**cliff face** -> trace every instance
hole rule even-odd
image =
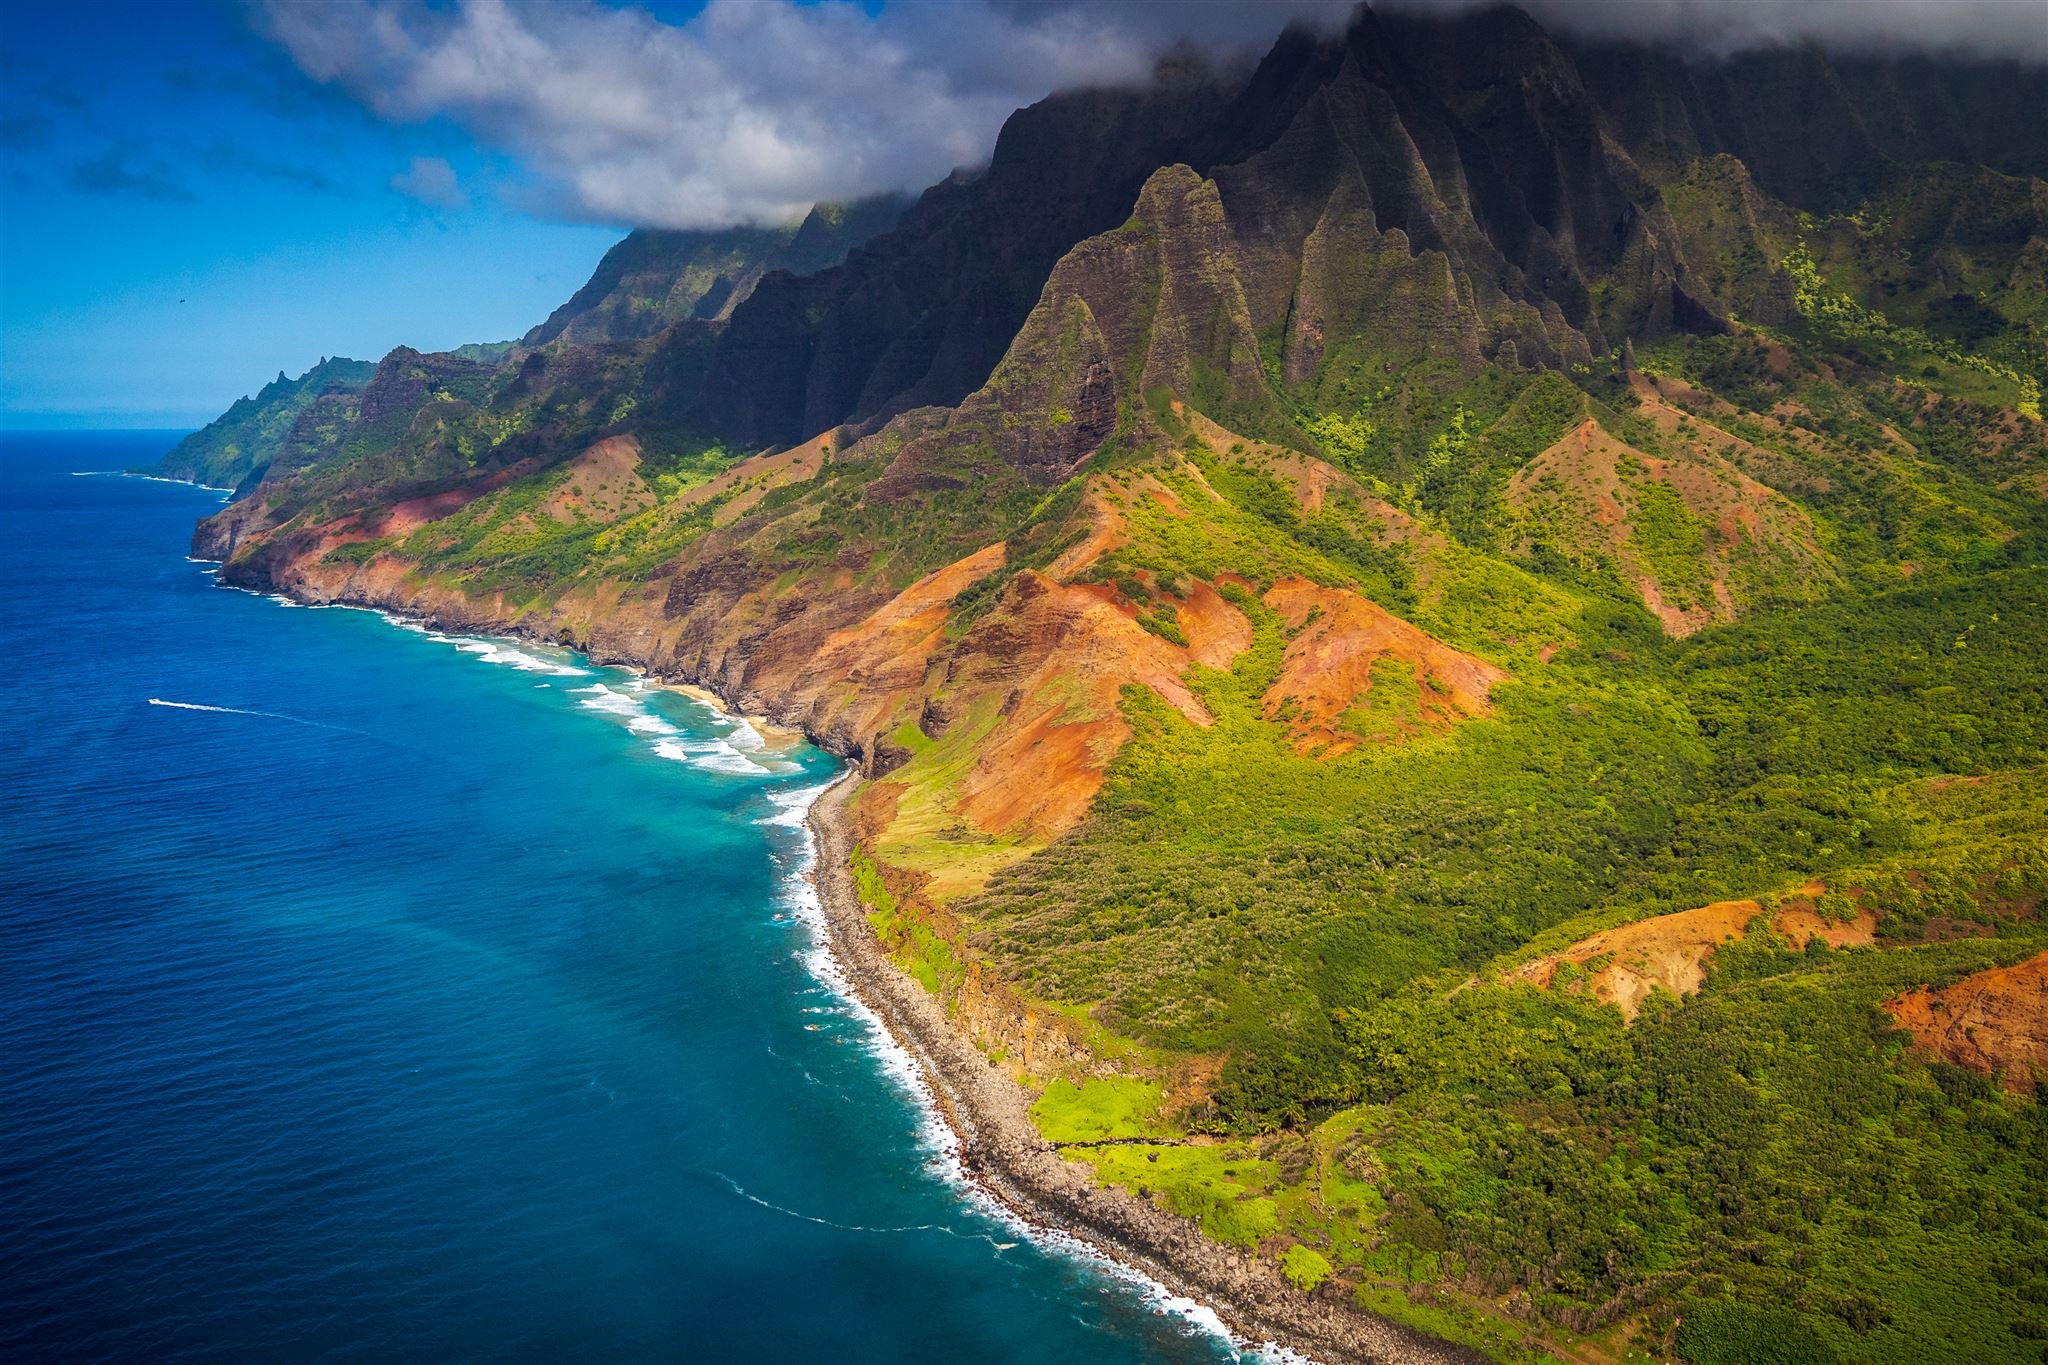
[[[682,320],[715,321],[726,319],[772,270],[807,275],[840,263],[852,249],[891,229],[907,205],[898,196],[880,195],[846,204],[817,204],[801,220],[775,228],[741,227],[719,230],[636,230],[606,253],[589,282],[521,341],[523,347],[536,348],[559,341],[574,345],[639,340]]]
[[[948,789],[949,815],[997,835],[1019,820],[1040,840],[1072,827],[1122,740],[1119,689],[1145,684],[1200,724],[1204,708],[1174,679],[1202,653],[1187,592],[1304,574],[1299,555],[1198,555],[1131,516],[1155,506],[1207,528],[1218,505],[1247,508],[1327,564],[1306,577],[1410,610],[1441,611],[1479,545],[1616,583],[1674,634],[1840,590],[1845,572],[1800,497],[1841,480],[1817,445],[1763,447],[1715,423],[1759,423],[1799,441],[1797,412],[1752,396],[1750,414],[1681,383],[1626,373],[1605,417],[1527,376],[1590,363],[1630,340],[1732,334],[1737,312],[1798,322],[1816,303],[1776,260],[1805,245],[1798,218],[1701,130],[1748,87],[1665,59],[1565,48],[1519,12],[1500,9],[1443,23],[1362,15],[1336,40],[1289,34],[1244,81],[1175,72],[1144,92],[1059,95],[1014,117],[986,171],[933,187],[892,230],[814,274],[762,273],[776,256],[834,256],[893,209],[873,205],[762,244],[639,233],[611,252],[590,285],[502,363],[397,351],[263,486],[200,531],[236,580],[497,620],[706,682],[883,771],[908,759],[903,725],[933,740],[975,715],[982,776]],[[2041,197],[1989,171],[1913,180],[1911,226],[1821,244],[1830,263],[1934,240],[1951,275],[2029,277]],[[1356,743],[1348,712],[1385,653],[1330,633],[1388,634],[1363,597],[1319,603],[1292,627],[1353,662],[1340,689],[1268,708],[1307,748]],[[660,284],[669,310],[702,311],[692,271],[721,252],[744,256],[760,284],[724,321],[620,322],[622,302]],[[1618,125],[1652,89],[1678,101],[1691,140]],[[596,496],[564,492],[592,457],[616,446],[634,454]],[[997,771],[1047,784],[1028,816],[989,796]],[[806,443],[726,469],[721,441],[791,441]],[[1484,524],[1449,537],[1415,518],[1415,499]],[[1481,435],[1454,394],[1498,405]],[[1457,691],[1445,717],[1483,710],[1483,687]],[[1192,447],[1127,487],[1119,469]],[[1623,145],[1685,169],[1658,181]],[[1802,373],[1769,357],[1765,368],[1789,392]],[[1385,733],[1416,733],[1434,700]],[[1243,501],[1277,476],[1279,504]],[[2008,209],[1994,226],[1966,208]]]
[[[1349,326],[1391,304],[1400,310],[1373,330],[1430,346],[1455,330],[1467,365],[1511,339],[1535,362],[1606,352],[1609,336],[1710,323],[1679,263],[1654,190],[1604,132],[1600,109],[1560,50],[1526,18],[1506,11],[1446,27],[1378,20],[1367,10],[1341,41],[1286,37],[1241,88],[1188,76],[1139,95],[1059,95],[1012,118],[982,176],[932,189],[890,238],[835,270],[779,283],[742,305],[711,360],[703,405],[713,427],[746,442],[787,442],[834,424],[959,401],[982,384],[1028,314],[1053,263],[1083,239],[1120,221],[1155,168],[1178,161],[1216,180],[1246,249],[1248,325],[1261,334],[1295,318],[1292,379],[1322,361],[1319,331]],[[1606,316],[1594,317],[1587,281],[1622,276],[1627,290]],[[1307,314],[1291,308],[1306,289]]]
[[[1138,92],[1105,91],[1055,96],[1010,118],[986,170],[934,186],[904,215],[897,230],[835,268],[809,277],[768,279],[735,314],[710,359],[700,401],[709,426],[743,445],[788,443],[842,422],[863,421],[920,406],[955,404],[981,385],[1027,315],[1052,265],[1075,243],[1122,220],[1145,179],[1160,165],[1184,158],[1229,106],[1229,88],[1193,72]]]
[[[1663,173],[1676,171],[1697,158],[1726,153],[1742,161],[1765,192],[1799,209],[1821,214],[1844,211],[1885,192],[1899,174],[1929,161],[1979,165],[2009,176],[2039,176],[2048,170],[2048,130],[2038,112],[2048,100],[2048,71],[2018,62],[1961,63],[1832,55],[1811,47],[1752,52],[1711,60],[1613,42],[1577,41],[1565,45],[1606,111],[1615,135],[1639,160]]]

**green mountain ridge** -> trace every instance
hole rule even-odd
[[[218,419],[182,440],[152,471],[162,476],[240,490],[263,477],[274,463],[283,471],[316,463],[359,415],[354,398],[375,370],[372,364],[337,357],[325,358],[296,379],[282,373],[254,395],[240,399]]]
[[[878,935],[994,1063],[1034,1089],[1045,1136],[1091,1173],[1250,1253],[1311,1302],[1385,1315],[1503,1359],[2041,1360],[2048,1337],[2048,1119],[2043,1118],[2048,865],[2048,425],[2048,129],[2017,117],[2048,78],[2018,67],[1764,54],[1718,62],[1554,38],[1515,10],[1438,20],[1362,13],[1341,39],[1290,33],[1245,77],[1182,68],[1146,91],[1059,95],[1013,117],[987,170],[936,186],[868,245],[808,274],[770,273],[721,318],[681,317],[648,334],[520,349],[500,364],[396,351],[349,397],[355,415],[311,460],[280,460],[195,538],[229,581],[543,636],[707,686],[859,762],[854,875]]]

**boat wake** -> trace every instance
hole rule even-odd
[[[309,727],[362,736],[366,738],[377,738],[364,731],[290,715],[259,710],[172,700],[149,697],[148,705],[190,711],[239,715],[282,721]]]

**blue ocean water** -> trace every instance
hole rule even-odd
[[[0,435],[0,1360],[1213,1361],[1237,1358],[1215,1335],[1084,1255],[1037,1243],[966,1196],[873,1026],[823,983],[801,889],[801,801],[835,770],[821,752],[753,748],[737,726],[689,700],[559,651],[434,636],[361,611],[301,609],[218,587],[184,547],[219,494],[136,479],[73,476],[149,461],[170,443],[164,434]]]

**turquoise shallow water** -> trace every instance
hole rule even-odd
[[[698,704],[559,651],[434,636],[361,611],[302,609],[220,587],[184,556],[191,525],[220,495],[142,480],[72,476],[142,462],[169,445],[162,434],[0,435],[0,718],[0,1358],[18,1360],[1213,1361],[1237,1358],[1218,1338],[1085,1256],[1034,1242],[966,1196],[874,1028],[822,982],[801,884],[801,802],[836,766],[808,747],[777,756]]]

